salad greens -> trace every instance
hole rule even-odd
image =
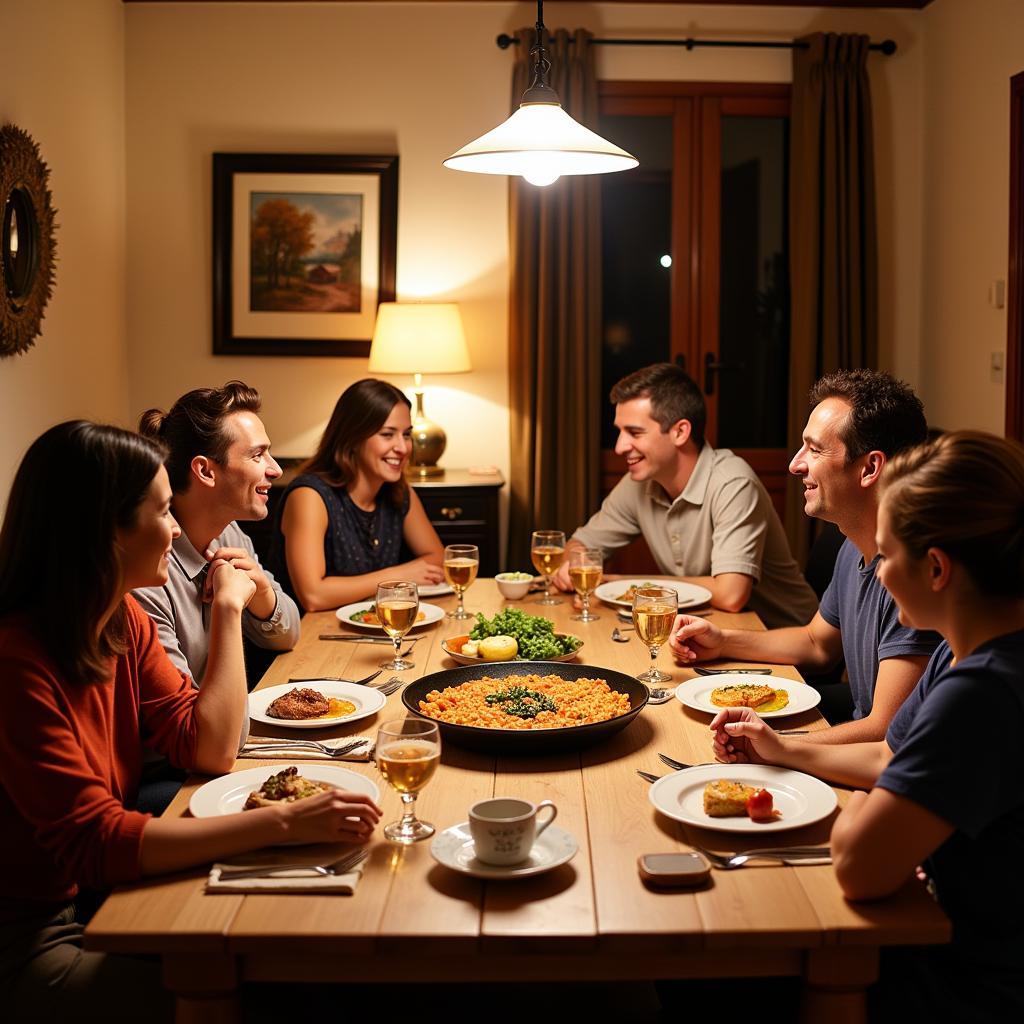
[[[493,636],[504,635],[514,637],[518,644],[518,660],[545,660],[572,653],[580,647],[583,642],[577,637],[569,634],[555,635],[552,620],[542,617],[529,615],[516,608],[506,608],[489,620],[481,613],[477,613],[477,621],[470,634],[470,639],[477,641]]]

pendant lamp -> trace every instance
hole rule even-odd
[[[547,31],[543,23],[543,0],[538,0],[536,40],[530,52],[534,64],[532,84],[524,93],[518,110],[499,126],[463,147],[443,162],[447,168],[478,173],[518,175],[537,186],[550,185],[562,175],[594,174],[632,169],[639,164],[636,158],[580,124],[564,111],[557,93],[547,81],[551,65],[546,55]]]

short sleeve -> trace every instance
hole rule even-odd
[[[761,566],[767,531],[767,523],[761,509],[760,495],[755,481],[746,477],[739,477],[726,481],[713,495],[711,507],[713,523],[711,562],[711,576],[732,572],[745,574],[757,581],[761,578]]]

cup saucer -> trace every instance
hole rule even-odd
[[[528,859],[520,863],[507,866],[492,865],[479,861],[475,855],[475,848],[467,821],[447,829],[435,837],[431,845],[431,855],[442,865],[471,876],[489,879],[502,879],[527,877],[543,873],[569,861],[577,852],[579,844],[571,834],[553,825],[548,827],[536,841]]]

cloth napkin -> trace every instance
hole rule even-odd
[[[372,737],[354,736],[318,741],[335,749],[359,740],[361,744],[350,752],[339,757],[334,757],[312,748],[307,748],[301,745],[295,746],[293,741],[287,739],[251,737],[243,746],[237,756],[242,758],[267,759],[281,758],[288,759],[369,762],[373,757],[375,742]],[[266,750],[249,750],[253,746],[267,746]]]
[[[206,893],[239,894],[335,894],[352,895],[362,875],[365,860],[346,874],[321,876],[301,869],[266,877],[252,877],[234,880],[221,880],[221,869],[227,865],[213,864],[205,888]]]

